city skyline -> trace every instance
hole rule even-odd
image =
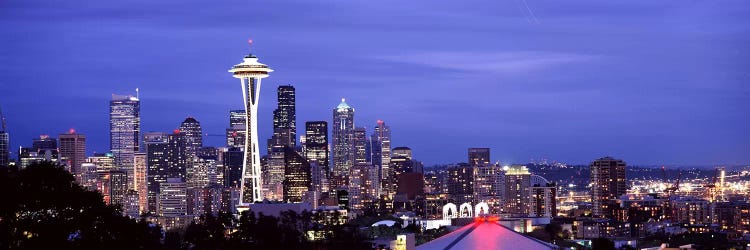
[[[321,120],[330,122],[330,111],[343,96],[357,111],[356,127],[366,126],[369,134],[379,118],[392,126],[393,146],[410,146],[416,157],[429,165],[463,161],[468,147],[491,147],[494,161],[522,163],[541,158],[586,165],[590,160],[608,155],[628,161],[630,165],[697,165],[748,164],[747,110],[748,87],[740,83],[748,78],[740,73],[746,63],[738,58],[747,51],[738,44],[747,30],[730,24],[749,8],[735,5],[728,15],[720,16],[720,11],[699,14],[702,6],[729,8],[705,3],[686,5],[634,3],[623,9],[601,2],[602,13],[583,8],[580,14],[596,20],[597,14],[614,14],[615,24],[626,29],[606,34],[601,27],[569,21],[558,15],[559,5],[531,5],[539,19],[530,22],[514,8],[495,15],[479,12],[475,18],[507,19],[508,23],[500,28],[481,22],[477,28],[500,32],[507,28],[518,39],[534,45],[513,45],[493,35],[482,34],[476,51],[459,50],[464,34],[443,36],[469,24],[465,22],[429,31],[426,39],[441,37],[439,41],[416,39],[400,44],[398,39],[364,37],[360,39],[309,35],[303,32],[299,40],[282,40],[271,28],[261,29],[245,28],[220,30],[221,37],[235,43],[220,43],[187,39],[173,49],[160,49],[192,36],[175,30],[175,37],[154,36],[124,16],[113,16],[111,21],[124,24],[93,38],[110,41],[88,49],[85,38],[62,34],[65,53],[50,49],[56,46],[38,46],[39,50],[26,49],[40,44],[41,31],[56,27],[68,32],[63,23],[45,27],[29,19],[33,14],[61,18],[77,12],[69,9],[53,15],[50,7],[22,13],[10,13],[1,22],[14,23],[9,32],[30,32],[17,42],[8,40],[8,55],[1,60],[13,66],[0,72],[9,84],[0,86],[5,95],[0,105],[7,120],[13,152],[41,134],[57,135],[72,128],[87,136],[87,153],[107,151],[107,101],[112,93],[123,94],[141,88],[141,133],[172,130],[189,115],[201,121],[205,133],[224,135],[228,110],[241,108],[232,77],[224,75],[225,66],[235,63],[237,55],[248,52],[243,41],[248,35],[256,39],[254,51],[277,70],[262,88],[259,121],[260,148],[265,148],[265,141],[272,133],[272,96],[277,86],[291,84],[297,88],[298,122]],[[108,74],[59,74],[59,82],[50,85],[19,68],[35,64],[41,56],[75,73],[109,64],[114,57],[124,68]],[[590,51],[583,51],[569,44],[559,47],[532,38],[547,25],[571,29],[557,40],[572,44],[587,31],[594,35]],[[175,76],[171,69],[151,73],[143,63],[158,65],[161,61],[134,53],[133,49],[147,49],[168,62],[197,63],[192,70],[198,77]],[[442,25],[435,16],[474,13],[478,10],[459,9],[456,14],[440,14],[448,5],[438,3],[425,19]],[[113,7],[99,3],[79,11],[85,14],[73,22],[88,22],[92,11]],[[667,16],[682,23],[661,23],[638,30],[631,27]],[[353,23],[353,27],[374,30],[388,26],[390,21]],[[648,68],[664,61],[687,60],[680,67],[665,65],[662,73]],[[183,15],[174,14],[152,21],[172,27],[186,27],[163,21],[186,19]],[[269,27],[302,24],[305,18],[286,21],[272,19]],[[321,62],[309,69],[294,60],[301,55]],[[405,70],[394,76],[366,79],[393,67]],[[699,36],[709,30],[725,40],[718,45]],[[639,38],[639,42],[607,44],[626,34]],[[223,146],[223,136],[208,136],[205,145]],[[289,6],[285,3],[261,3],[258,7],[273,10]],[[323,23],[335,33],[348,27],[338,22]],[[685,41],[689,46],[663,51],[669,43]],[[370,97],[381,90],[401,88],[381,98]],[[330,54],[325,45],[344,45],[339,53]],[[653,34],[664,27],[683,27],[666,34]],[[52,107],[57,111],[31,116],[30,112]],[[643,21],[626,21],[635,12],[645,16]],[[66,53],[87,52],[67,63]],[[371,67],[365,70],[342,64],[358,62]],[[606,50],[630,47],[636,55]],[[45,86],[49,91],[28,91],[28,86]],[[373,12],[397,14],[401,11],[379,8]],[[651,35],[660,37],[659,43],[648,44]],[[634,61],[638,57],[658,59],[653,62]],[[465,65],[444,65],[448,58]],[[711,61],[722,61],[725,67],[713,66]],[[663,53],[657,58],[648,57],[648,53]],[[625,69],[627,73],[615,72],[607,68]],[[429,24],[412,19],[411,25]],[[414,49],[418,45],[427,45],[424,51]],[[446,88],[437,91],[427,83]],[[311,76],[311,71],[331,73]],[[187,88],[175,88],[174,84],[186,84]],[[102,57],[103,51],[112,52],[112,56]],[[207,53],[218,54],[201,61]],[[438,135],[445,136],[440,142],[433,139]],[[545,81],[538,76],[558,79]],[[348,44],[363,44],[362,49]],[[231,10],[228,18],[237,18]],[[474,56],[482,60],[465,60]],[[154,19],[154,13],[143,14]],[[199,91],[201,86],[212,90]]]

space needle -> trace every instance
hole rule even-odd
[[[259,202],[263,199],[261,186],[262,182],[259,149],[258,143],[257,114],[261,83],[262,79],[268,77],[268,73],[274,71],[266,65],[258,62],[257,55],[249,54],[244,57],[242,62],[233,66],[228,72],[232,73],[234,78],[240,79],[246,115],[246,120],[244,154],[240,193],[239,206],[245,206],[250,203]],[[248,44],[252,45],[253,41],[248,39]]]

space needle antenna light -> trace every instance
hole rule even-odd
[[[245,143],[243,151],[244,155],[240,186],[240,198],[238,204],[238,211],[243,208],[247,209],[247,204],[262,201],[263,197],[261,186],[262,180],[260,161],[260,153],[258,143],[259,139],[257,122],[258,104],[262,79],[268,77],[268,73],[274,71],[265,64],[260,63],[258,57],[252,54],[249,54],[244,57],[242,62],[233,66],[229,71],[234,78],[240,79],[244,107],[246,112]],[[248,45],[252,45],[253,40],[248,38]]]

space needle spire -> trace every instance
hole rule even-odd
[[[244,57],[242,62],[233,66],[228,72],[232,73],[234,78],[240,79],[242,91],[243,101],[246,113],[246,118],[244,154],[241,182],[240,199],[238,205],[243,206],[249,203],[258,202],[262,201],[263,197],[262,192],[262,179],[260,162],[259,141],[257,121],[258,103],[260,93],[261,79],[268,77],[268,73],[274,71],[266,65],[259,62],[257,56],[249,54]],[[249,39],[247,44],[252,45],[253,41]]]

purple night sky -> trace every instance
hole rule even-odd
[[[271,134],[276,86],[290,83],[297,88],[297,125],[301,134],[307,120],[331,120],[332,110],[343,96],[356,111],[356,125],[368,127],[368,135],[378,119],[384,120],[393,130],[393,146],[410,146],[417,158],[428,164],[466,161],[467,147],[491,147],[493,161],[521,163],[543,158],[571,163],[585,163],[608,154],[632,164],[702,165],[750,163],[750,3],[746,0],[664,1],[602,0],[383,1],[248,1],[62,1],[0,0],[0,106],[6,117],[13,147],[30,146],[32,138],[44,133],[56,136],[72,128],[88,136],[88,152],[108,151],[108,103],[112,93],[133,95],[137,86],[141,91],[142,131],[173,131],[187,115],[199,119],[206,133],[222,135],[228,123],[228,110],[242,107],[239,83],[226,71],[248,52],[247,38],[254,38],[253,52],[275,70],[262,86],[259,126],[262,145]],[[224,136],[206,137],[206,145],[223,146]]]

